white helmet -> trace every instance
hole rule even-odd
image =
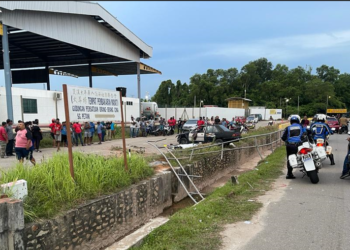
[[[324,121],[322,122],[326,121],[326,115],[322,114],[321,114],[317,115],[317,116],[316,120],[319,121]]]
[[[290,123],[292,124],[294,122],[300,123],[300,116],[298,115],[292,115],[290,118]]]

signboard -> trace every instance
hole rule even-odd
[[[274,109],[270,109],[270,115],[275,115],[276,114],[276,110]]]
[[[118,91],[98,89],[67,85],[67,93],[68,101],[69,117],[71,122],[81,122],[90,121],[94,122],[101,121],[114,121],[120,118],[120,95]]]
[[[347,113],[347,109],[327,109],[327,113]]]

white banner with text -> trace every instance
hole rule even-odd
[[[81,122],[90,121],[94,122],[101,121],[114,121],[120,118],[120,104],[119,91],[106,90],[76,86],[67,85],[67,93],[70,122]]]

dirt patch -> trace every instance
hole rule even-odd
[[[171,171],[171,169],[169,165],[157,165],[153,167],[156,173],[157,173],[164,171]]]
[[[285,191],[289,184],[291,180],[286,180],[284,175],[281,175],[273,184],[272,190],[268,191],[263,196],[258,197],[256,201],[261,202],[263,206],[258,213],[254,215],[250,221],[240,222],[226,225],[224,230],[221,234],[223,240],[223,244],[221,250],[237,250],[241,249],[251,240],[264,228],[265,224],[265,219],[267,216],[267,210],[268,206],[272,203],[278,202],[282,198],[285,193]],[[252,202],[256,202],[253,199]]]

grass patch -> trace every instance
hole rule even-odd
[[[269,126],[260,127],[256,129],[250,129],[248,133],[241,136],[244,138],[245,137],[251,136],[264,134],[274,132],[279,130],[278,126],[276,123],[275,125]]]
[[[15,168],[2,173],[0,180],[0,184],[11,182],[20,179],[26,179],[28,187],[28,197],[24,200],[25,216],[26,222],[32,221],[38,218],[49,218],[64,210],[69,209],[89,199],[95,198],[101,195],[112,193],[148,177],[153,175],[153,169],[149,167],[147,162],[140,156],[134,155],[128,160],[129,172],[124,171],[124,162],[122,158],[111,157],[105,158],[105,157],[92,154],[89,155],[74,151],[73,155],[75,175],[75,183],[71,178],[69,170],[68,158],[68,154],[56,154],[50,159],[41,163],[34,167],[17,164]]]
[[[206,250],[218,250],[221,244],[220,232],[225,224],[246,220],[250,220],[252,216],[262,205],[261,203],[247,201],[264,193],[259,190],[269,190],[271,187],[271,181],[279,176],[284,165],[285,157],[285,146],[279,148],[272,154],[258,164],[257,169],[243,174],[238,177],[239,185],[233,185],[230,181],[224,186],[217,189],[202,202],[195,206],[186,208],[174,214],[166,224],[156,229],[146,237],[141,247],[136,247],[131,249],[154,250],[158,249],[167,250],[177,249]]]

